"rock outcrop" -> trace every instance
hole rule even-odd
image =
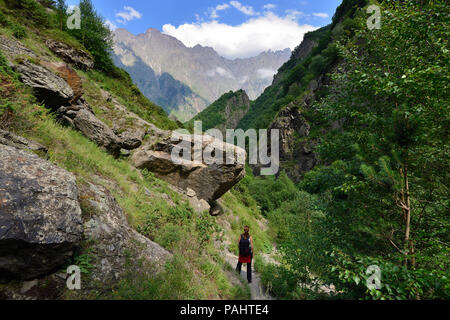
[[[176,139],[172,137],[165,138],[158,142],[153,141],[143,146],[136,151],[131,159],[134,166],[140,169],[147,169],[155,174],[162,179],[179,188],[184,190],[191,189],[195,192],[197,197],[210,203],[219,198],[241,180],[245,175],[245,165],[236,160],[240,158],[245,159],[245,151],[238,147],[223,142],[208,136],[177,135]],[[172,158],[172,150],[178,145],[190,145],[193,156],[194,143],[194,139],[201,139],[200,147],[203,153],[206,148],[214,147],[216,154],[220,153],[224,154],[224,164],[207,164],[203,161],[186,160],[176,161]],[[226,156],[232,154],[232,159],[226,159]]]
[[[36,54],[31,50],[25,47],[23,44],[16,40],[8,38],[4,36],[0,35],[0,50],[11,60],[19,56],[27,56],[35,58]]]
[[[134,270],[137,272],[159,271],[171,254],[159,245],[153,242],[139,233],[129,226],[125,214],[109,191],[103,186],[91,183],[88,184],[80,186],[80,193],[85,202],[85,207],[89,207],[90,214],[84,223],[84,233],[85,239],[91,243],[91,248],[95,253],[95,259],[92,263],[91,278],[95,281],[99,281],[105,284],[114,283],[118,281],[125,272],[127,257],[135,263],[142,259],[145,264],[154,267],[146,270]]]
[[[72,47],[64,43],[52,40],[47,40],[46,44],[50,50],[67,63],[75,67],[86,71],[91,69],[94,67],[94,63],[93,59],[90,54],[84,51],[75,49]]]
[[[46,68],[63,79],[70,86],[73,91],[74,95],[72,101],[76,101],[84,94],[82,79],[78,75],[76,71],[69,66],[63,62],[49,62],[44,60],[40,60],[39,63],[42,66]]]
[[[0,280],[18,279],[29,280],[52,272],[66,262],[72,255],[81,240],[83,231],[80,205],[78,201],[78,191],[75,178],[71,173],[59,168],[29,152],[0,144]]]
[[[81,131],[88,138],[109,151],[114,155],[118,155],[122,146],[122,142],[110,128],[104,123],[97,118],[96,118],[94,114],[90,112],[85,109],[82,109],[77,112],[73,122],[74,127]]]
[[[27,85],[33,88],[35,95],[39,102],[43,102],[48,107],[55,110],[64,105],[70,105],[74,97],[74,93],[72,89],[65,80],[60,77],[46,68],[32,63],[26,60],[25,60],[14,66],[15,70],[20,74],[22,82]]]
[[[274,129],[278,129],[280,133],[280,164],[283,169],[288,175],[292,179],[296,182],[300,181],[301,177],[307,172],[313,169],[318,162],[316,154],[314,152],[315,142],[308,138],[310,133],[310,126],[299,110],[299,108],[293,102],[279,113],[277,117],[271,125],[270,130]]]
[[[4,145],[17,148],[18,149],[24,149],[29,150],[40,153],[47,154],[48,150],[47,147],[44,146],[36,142],[28,140],[20,136],[15,135],[15,134],[8,131],[0,130],[0,145]]]

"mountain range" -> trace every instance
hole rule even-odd
[[[200,45],[190,48],[177,39],[151,28],[147,30],[145,34],[134,35],[124,29],[117,29],[114,33],[114,49],[113,58],[116,64],[127,71],[144,95],[156,103],[162,106],[167,113],[184,122],[189,120],[227,92],[241,89],[245,90],[250,99],[254,100],[272,83],[274,74],[291,56],[291,50],[287,49],[280,51],[266,51],[253,58],[231,60],[220,56],[212,47],[204,47]]]

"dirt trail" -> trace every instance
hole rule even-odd
[[[267,291],[263,286],[261,280],[260,275],[254,271],[254,264],[252,264],[252,282],[249,286],[251,294],[251,299],[254,300],[275,300]],[[238,257],[233,254],[227,251],[225,259],[227,263],[228,263],[235,269],[238,261]],[[242,268],[241,277],[247,281],[246,265],[244,264]]]

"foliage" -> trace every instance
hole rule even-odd
[[[27,37],[27,33],[25,29],[21,26],[16,24],[12,26],[13,36],[18,39],[22,39]]]
[[[93,5],[91,0],[81,0],[79,5],[81,14],[81,28],[79,29],[68,30],[68,33],[75,37],[94,57],[96,69],[109,73],[113,72],[115,68],[112,60],[110,56],[113,44],[112,33],[108,26],[106,26],[103,18],[98,14]]]
[[[204,132],[210,129],[215,128],[219,125],[224,123],[226,115],[225,110],[231,98],[240,96],[242,94],[242,90],[240,90],[235,92],[231,91],[222,95],[221,97],[208,107],[197,115],[187,123],[187,128],[193,129],[194,121],[202,121],[202,126]],[[246,106],[241,106],[237,105],[232,107],[236,109],[241,108]]]
[[[90,274],[91,271],[94,266],[93,267],[92,261],[93,263],[93,258],[91,254],[91,252],[87,251],[89,252],[80,255],[76,255],[74,258],[74,265],[78,266],[80,269],[81,273],[88,274]]]
[[[132,81],[128,73],[120,69],[116,69],[121,71],[121,77],[116,77],[94,70],[85,73],[86,78],[95,83],[100,83],[102,89],[106,90],[116,95],[120,103],[124,105],[128,110],[136,114],[143,119],[151,123],[162,129],[174,129],[178,128],[178,124],[175,122],[170,120],[162,108],[154,104],[143,95]],[[96,87],[91,90],[98,93],[93,94],[92,98],[89,102],[94,105],[99,102],[98,91]]]
[[[250,193],[259,205],[263,214],[265,214],[278,208],[284,203],[294,199],[299,192],[293,183],[284,172],[277,178],[272,176],[262,179],[255,179],[250,183],[249,188]]]
[[[305,268],[324,282],[335,284],[339,298],[364,299],[432,299],[448,297],[448,225],[447,221],[448,191],[448,108],[448,46],[444,19],[450,14],[443,0],[418,4],[414,1],[405,1],[400,5],[391,1],[385,1],[383,11],[384,17],[382,29],[371,31],[365,28],[355,29],[355,36],[339,43],[338,48],[345,61],[343,68],[333,75],[333,89],[317,107],[322,116],[331,122],[344,120],[342,130],[331,130],[322,137],[318,151],[322,161],[330,166],[319,166],[307,174],[298,187],[321,196],[321,210],[326,214],[312,225],[311,234],[300,232],[298,236],[292,236],[296,245],[283,247],[284,256],[297,280],[313,286],[315,277],[308,279]],[[375,264],[381,268],[383,277],[381,290],[368,290],[365,284],[367,266]],[[296,255],[298,248],[302,254]]]
[[[15,9],[15,17],[19,18],[21,22],[27,25],[33,26],[45,29],[52,27],[52,20],[49,15],[46,11],[44,7],[38,2],[34,0],[6,0],[6,3],[10,9],[11,8]]]
[[[336,299],[448,299],[449,293],[448,184],[449,147],[448,72],[448,25],[445,21],[450,13],[444,1],[401,1],[383,1],[383,22],[381,30],[369,30],[363,26],[364,11],[353,10],[354,2],[344,1],[335,18],[337,27],[342,20],[343,31],[341,39],[334,48],[328,45],[330,57],[334,56],[337,48],[342,59],[341,68],[331,76],[333,80],[325,98],[315,106],[320,119],[341,123],[343,128],[322,132],[317,150],[322,164],[307,174],[297,187],[315,196],[303,195],[299,198],[288,199],[277,206],[270,207],[270,199],[254,193],[254,198],[265,208],[266,214],[277,232],[282,264],[262,266],[264,280],[279,298],[296,299],[321,298]],[[381,289],[368,290],[366,268],[376,264],[381,270]],[[323,65],[317,55],[308,61],[311,72]],[[323,295],[321,287],[333,283],[336,288],[333,294]],[[263,192],[273,193],[258,185]]]
[[[363,297],[366,299],[381,300],[413,300],[418,298],[437,299],[448,298],[448,293],[450,289],[450,283],[448,279],[448,273],[444,270],[409,269],[398,263],[393,263],[381,258],[377,258],[362,256],[356,256],[351,258],[338,251],[330,253],[336,264],[332,267],[330,281],[338,284],[337,290],[341,292],[341,297],[356,299]],[[369,278],[372,274],[367,272],[367,266],[378,266],[382,272],[380,281],[381,289],[368,289],[367,282],[374,281]]]

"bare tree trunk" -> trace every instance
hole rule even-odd
[[[405,249],[408,253],[406,254],[405,261],[405,265],[408,265],[408,261],[412,268],[415,267],[414,248],[413,242],[410,238],[411,228],[411,209],[410,194],[408,174],[408,166],[409,165],[405,164],[403,172],[404,186],[404,206],[405,204],[404,210],[406,218],[405,225],[405,236],[404,243]]]

